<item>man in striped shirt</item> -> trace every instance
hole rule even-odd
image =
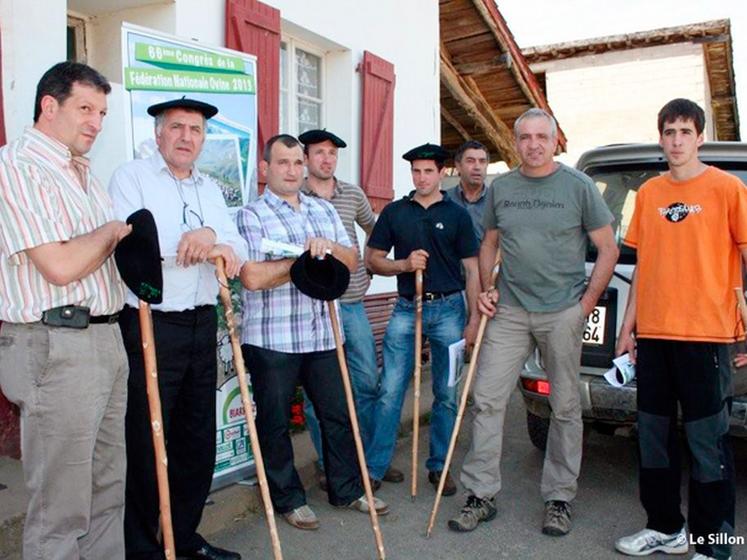
[[[370,284],[370,279],[361,258],[358,265],[352,274],[349,287],[340,299],[340,307],[345,340],[345,353],[351,376],[363,444],[368,447],[370,437],[373,432],[373,411],[378,395],[379,374],[377,365],[375,339],[362,301]],[[338,213],[349,237],[360,255],[355,223],[359,225],[367,236],[372,232],[376,219],[366,195],[360,187],[341,181],[335,177],[338,149],[346,147],[346,143],[336,135],[326,130],[309,130],[299,136],[299,140],[303,143],[307,175],[302,191],[306,194],[329,201]],[[305,398],[306,424],[319,458],[320,472],[323,472],[323,455],[319,425],[309,399]],[[404,474],[391,466],[383,479],[390,482],[402,482]],[[320,485],[326,491],[326,479],[320,474]]]
[[[357,269],[358,257],[333,206],[326,201],[304,195],[300,190],[303,179],[303,153],[299,142],[290,135],[278,135],[267,141],[260,169],[267,176],[267,188],[262,196],[239,211],[237,218],[239,231],[249,244],[249,259],[242,268],[240,277],[244,287],[243,298],[242,349],[250,371],[257,411],[257,427],[273,504],[291,525],[300,529],[318,529],[319,523],[314,513],[306,504],[305,492],[293,464],[293,452],[288,430],[291,402],[297,385],[301,384],[311,400],[321,423],[329,503],[368,513],[368,507],[362,487],[350,421],[347,410],[330,318],[324,302],[304,295],[290,281],[290,269],[294,259],[266,254],[262,247],[263,239],[305,247],[315,257],[324,258],[329,253],[344,263],[351,272]],[[375,508],[380,515],[388,513],[388,506],[377,498]]]
[[[0,150],[0,320],[0,386],[9,400],[21,407],[23,468],[30,499],[24,529],[24,558],[124,558],[123,523],[125,464],[124,421],[126,401],[127,362],[116,318],[124,302],[124,290],[111,255],[118,242],[131,231],[129,226],[115,220],[109,196],[89,171],[86,155],[101,130],[111,86],[101,74],[86,65],[67,62],[55,65],[44,74],[37,87],[33,128],[27,128],[21,137]]]

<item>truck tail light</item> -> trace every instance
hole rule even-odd
[[[545,380],[527,379],[522,379],[522,384],[525,390],[536,393],[541,395],[548,396],[551,391],[551,387],[549,382]]]

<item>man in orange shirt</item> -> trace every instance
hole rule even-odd
[[[743,327],[737,320],[735,287],[741,286],[741,261],[747,262],[747,190],[738,178],[700,162],[697,149],[703,143],[704,111],[692,101],[676,98],[662,108],[657,119],[661,145],[670,171],[645,183],[637,193],[635,211],[624,243],[637,250],[637,265],[617,346],[617,354],[629,353],[637,368],[638,416],[640,463],[640,497],[648,518],[645,530],[617,540],[615,547],[621,553],[638,556],[659,552],[683,555],[694,542],[697,560],[730,558],[729,538],[734,534],[735,483],[733,459],[728,438],[731,380],[728,344],[743,337]],[[678,402],[681,409],[691,460],[688,521],[689,536],[680,509],[680,463],[677,428]]]

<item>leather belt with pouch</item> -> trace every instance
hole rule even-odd
[[[73,305],[67,305],[47,310],[43,312],[41,322],[49,326],[79,329],[86,329],[91,324],[112,324],[117,322],[119,314],[117,313],[109,315],[91,316],[89,307]]]

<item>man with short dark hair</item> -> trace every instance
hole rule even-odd
[[[446,190],[445,193],[449,198],[468,212],[472,221],[476,237],[480,243],[484,234],[483,217],[485,209],[487,187],[485,183],[489,161],[489,152],[483,144],[474,140],[469,140],[462,144],[455,153],[454,158],[455,167],[459,175],[459,182],[456,186]]]
[[[422,333],[429,340],[432,360],[431,374],[434,400],[430,422],[430,454],[426,463],[429,481],[436,488],[441,477],[450,438],[456,420],[456,386],[449,384],[449,346],[464,337],[468,345],[474,343],[479,318],[475,306],[475,300],[479,287],[477,264],[478,243],[474,235],[470,218],[465,210],[444,196],[439,186],[445,172],[444,162],[450,156],[441,146],[426,144],[409,151],[402,156],[410,165],[415,190],[403,198],[390,204],[383,210],[368,242],[366,253],[366,266],[375,273],[385,276],[397,276],[398,299],[388,323],[383,345],[384,362],[379,397],[375,410],[376,426],[366,457],[371,478],[379,482],[390,467],[398,432],[404,397],[413,372],[415,341],[415,271],[423,271],[423,300]],[[456,485],[448,474],[443,491],[446,496],[456,494]],[[468,322],[462,292],[466,287],[470,312]],[[393,246],[394,260],[386,257]]]
[[[734,463],[728,435],[732,383],[728,344],[744,338],[744,326],[737,320],[735,287],[742,286],[742,267],[747,261],[747,190],[739,178],[699,161],[698,150],[704,140],[705,113],[696,103],[685,99],[675,99],[664,105],[658,116],[659,141],[670,171],[645,182],[636,195],[635,211],[623,242],[637,251],[637,264],[617,345],[617,354],[628,353],[636,365],[638,411],[640,498],[648,518],[644,530],[617,540],[614,547],[621,553],[638,556],[659,552],[685,554],[689,543],[695,543],[695,560],[730,558],[735,519],[735,490]],[[678,407],[681,413],[691,459],[688,508],[688,534],[680,506],[681,469],[678,436]]]
[[[123,522],[125,483],[124,423],[126,400],[127,364],[116,319],[124,301],[124,290],[112,257],[113,249],[132,228],[115,219],[110,198],[90,172],[86,157],[101,129],[111,85],[95,70],[83,64],[64,62],[51,67],[38,82],[33,127],[26,129],[21,137],[0,149],[0,321],[0,386],[10,401],[20,406],[24,477],[30,497],[24,527],[24,559],[120,558],[124,556]]]
[[[249,244],[249,259],[241,270],[243,310],[242,350],[250,371],[257,416],[257,429],[274,507],[293,527],[312,531],[320,526],[318,519],[306,502],[305,492],[293,463],[293,452],[289,432],[290,407],[297,385],[301,384],[312,403],[320,423],[329,504],[368,513],[342,381],[330,316],[325,302],[305,295],[290,280],[290,271],[294,260],[265,251],[263,241],[279,242],[307,248],[312,257],[324,258],[329,254],[341,261],[352,272],[356,270],[358,258],[338,214],[328,201],[300,193],[303,180],[304,154],[298,140],[289,135],[278,135],[267,140],[260,171],[267,176],[267,187],[263,195],[240,210],[236,218],[240,232]],[[378,515],[388,514],[389,508],[382,500],[374,498]]]
[[[180,557],[216,560],[239,560],[241,555],[209,544],[197,531],[212,481],[215,462],[215,391],[217,382],[216,335],[217,327],[216,302],[219,288],[213,264],[218,256],[224,259],[228,278],[236,276],[246,257],[246,245],[229,213],[219,185],[195,166],[205,141],[207,120],[219,112],[216,107],[196,99],[180,98],[148,107],[148,114],[154,117],[154,130],[157,149],[151,156],[126,163],[114,172],[109,187],[116,213],[123,218],[144,207],[152,213],[158,230],[159,244],[163,256],[163,302],[152,307],[162,413],[167,450],[172,522],[176,551]],[[128,460],[125,523],[126,556],[133,559],[160,559],[164,555],[159,539],[159,507],[152,435],[147,397],[137,295],[128,291],[120,322],[130,367],[126,424]]]
[[[448,522],[449,529],[462,532],[476,529],[479,523],[496,517],[495,498],[502,485],[500,466],[506,407],[528,356],[538,346],[551,387],[549,398],[552,411],[541,484],[545,510],[542,532],[554,536],[566,535],[571,529],[571,501],[575,498],[581,463],[583,426],[579,386],[579,371],[585,320],[609,282],[619,252],[611,229],[612,216],[591,178],[553,160],[557,144],[557,125],[551,114],[537,108],[528,110],[514,122],[515,140],[521,166],[495,179],[488,192],[484,223],[486,230],[480,249],[479,265],[483,290],[478,299],[479,311],[492,318],[487,324],[473,390],[475,414],[472,443],[464,462],[460,479],[470,494],[460,514]],[[598,249],[598,259],[586,286],[585,258],[588,236]],[[497,287],[491,284],[491,273],[500,246],[502,261]]]

